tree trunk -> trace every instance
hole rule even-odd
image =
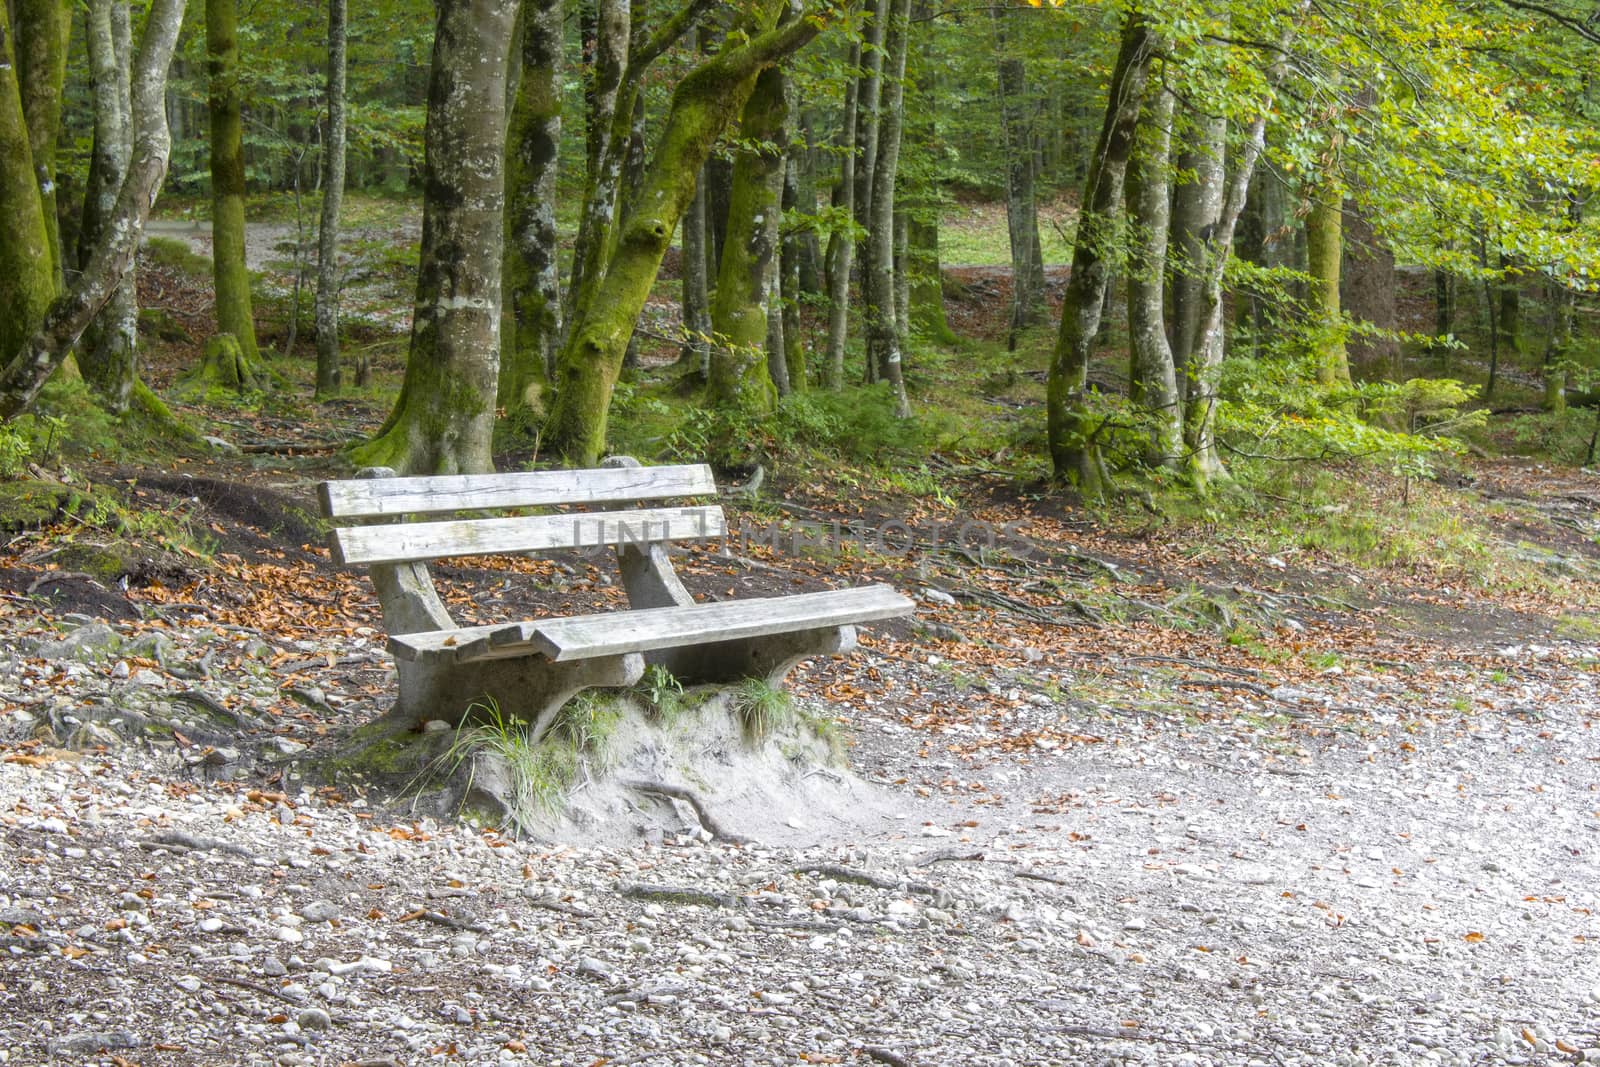
[[[1452,336],[1454,332],[1455,304],[1455,279],[1449,272],[1442,270],[1434,270],[1435,319],[1435,334],[1442,338]]]
[[[1184,412],[1184,439],[1190,477],[1197,491],[1204,494],[1212,482],[1227,476],[1219,455],[1215,436],[1218,383],[1225,350],[1223,279],[1237,224],[1248,196],[1249,186],[1264,145],[1269,102],[1265,102],[1247,128],[1231,174],[1226,177],[1217,223],[1198,261],[1205,263],[1201,286],[1199,323],[1193,342],[1193,355],[1185,371],[1188,379]],[[1282,74],[1284,63],[1280,57],[1269,71],[1269,82],[1275,85]],[[1280,36],[1280,49],[1286,49],[1291,31],[1285,30]]]
[[[1524,349],[1521,331],[1521,316],[1520,289],[1516,279],[1520,272],[1514,260],[1501,252],[1498,258],[1503,277],[1497,288],[1498,309],[1497,324],[1498,348],[1520,356]]]
[[[603,262],[614,220],[624,144],[613,134],[627,70],[632,17],[630,0],[597,0],[597,19],[593,47],[592,68],[586,80],[586,118],[587,170],[585,198],[575,242],[563,315],[570,323],[583,313],[582,300],[591,281],[590,272]],[[627,103],[631,120],[631,99]]]
[[[852,205],[856,224],[864,231],[870,228],[873,173],[878,152],[880,105],[886,31],[891,4],[890,0],[866,0],[866,16],[858,59],[859,76],[856,81],[854,136],[855,152]],[[857,258],[865,265],[865,252]]]
[[[218,332],[234,335],[248,363],[255,367],[260,359],[255,335],[249,277],[245,257],[245,174],[242,150],[242,120],[236,0],[206,0],[205,13],[209,84],[208,94],[210,171],[212,191],[213,278]]]
[[[1100,458],[1087,393],[1087,375],[1108,281],[1108,257],[1115,234],[1115,213],[1122,196],[1125,175],[1154,45],[1153,35],[1141,19],[1131,15],[1125,19],[1118,56],[1112,74],[1103,124],[1086,175],[1069,282],[1064,300],[1062,319],[1047,382],[1048,441],[1056,476],[1072,481],[1085,495],[1098,493],[1100,486]]]
[[[827,256],[829,307],[825,384],[829,389],[837,391],[843,388],[845,350],[848,337],[848,315],[850,280],[856,242],[846,234],[837,230],[830,235]],[[853,80],[847,86],[843,114],[843,129],[841,135],[840,176],[832,198],[833,207],[853,219],[855,215],[855,147],[859,108],[855,105],[860,82]],[[861,47],[852,45],[850,67],[859,67],[861,60]]]
[[[55,275],[51,268],[50,239],[33,161],[28,127],[25,119],[8,12],[0,4],[0,309],[0,360],[9,360],[35,330],[55,297]]]
[[[899,328],[894,258],[895,234],[895,190],[903,124],[903,85],[909,34],[910,0],[893,0],[889,8],[879,113],[877,154],[872,173],[871,222],[866,266],[867,340],[867,360],[893,389],[897,417],[909,417],[910,409],[903,378],[903,344]]]
[[[1209,266],[1205,260],[1208,235],[1215,231],[1223,196],[1227,125],[1226,118],[1202,115],[1191,117],[1191,145],[1176,156],[1175,173],[1180,176],[1174,189],[1169,254],[1171,258],[1171,344],[1181,395],[1185,395],[1201,317],[1203,279]]]
[[[682,312],[685,341],[680,351],[679,364],[688,364],[703,380],[709,373],[710,346],[707,341],[711,331],[706,242],[707,232],[705,179],[707,170],[701,167],[697,178],[695,192],[682,223]]]
[[[119,191],[127,175],[133,148],[133,123],[131,93],[131,28],[127,0],[91,0],[87,14],[87,48],[94,105],[94,139],[79,236],[80,268],[86,266],[87,253],[100,243],[113,216]],[[118,288],[86,330],[76,358],[84,379],[108,411],[120,415],[128,410],[137,379],[137,317],[136,264],[131,262]]]
[[[572,323],[558,363],[558,395],[545,429],[546,444],[579,466],[593,465],[604,448],[609,404],[626,346],[674,231],[693,195],[696,175],[716,139],[750,96],[759,71],[798,50],[821,29],[814,19],[805,17],[772,29],[755,32],[741,44],[736,37],[716,55],[700,63],[679,82],[656,149],[609,262],[583,317]],[[767,5],[766,18],[774,21],[782,6],[774,0]]]
[[[787,233],[782,240],[780,256],[778,294],[782,324],[782,342],[779,354],[775,357],[769,353],[769,359],[778,358],[784,363],[789,392],[805,392],[808,388],[805,350],[800,317],[800,299],[802,292],[802,265],[806,232]],[[797,156],[801,150],[791,137],[785,168],[783,195],[783,209],[785,213],[800,209],[801,184]]]
[[[997,7],[993,11],[999,57],[997,85],[999,109],[1007,161],[1007,224],[1013,276],[1013,295],[1007,348],[1015,350],[1018,332],[1046,320],[1045,286],[1038,229],[1031,110],[1027,105],[1025,68],[1021,58],[1008,54],[1006,27],[1007,11]]]
[[[804,215],[815,215],[817,210],[817,168],[814,126],[811,110],[802,108],[800,122],[800,137],[803,147],[792,153],[796,168],[797,194],[796,208]],[[823,260],[819,238],[815,230],[807,227],[799,236],[799,291],[814,294],[822,293],[823,289],[821,277]]]
[[[166,76],[182,22],[185,0],[153,0],[131,80],[135,137],[131,163],[102,238],[90,251],[84,267],[68,290],[51,304],[43,319],[17,349],[8,349],[9,362],[0,374],[0,420],[10,420],[26,410],[101,308],[115,294],[136,254],[145,219],[165,177],[170,146],[164,103]],[[8,53],[9,27],[0,11],[0,56],[8,61],[0,72],[0,148],[0,181],[7,183],[0,196],[0,250],[11,247],[12,198],[9,186],[14,147],[8,136],[14,130],[20,132],[20,105]],[[24,188],[36,191],[30,169]],[[7,283],[0,271],[0,286]]]
[[[1318,381],[1324,384],[1349,383],[1350,377],[1340,299],[1343,191],[1337,164],[1330,164],[1320,183],[1311,191],[1309,212],[1306,219],[1306,233],[1309,273],[1312,279],[1309,303],[1313,321],[1314,355]]]
[[[1550,282],[1550,330],[1543,363],[1544,407],[1553,412],[1560,413],[1566,409],[1570,372],[1569,353],[1573,338],[1575,295],[1568,287]]]
[[[1170,221],[1170,170],[1168,161],[1175,96],[1171,90],[1152,82],[1147,90],[1135,149],[1126,176],[1126,196],[1131,225],[1131,250],[1127,283],[1130,356],[1130,398],[1148,414],[1152,433],[1146,461],[1153,465],[1176,467],[1182,452],[1182,419],[1173,354],[1167,338],[1164,314],[1164,279]]]
[[[743,110],[740,126],[742,146],[735,157],[727,236],[712,311],[714,344],[709,378],[711,403],[720,408],[754,414],[770,413],[787,379],[779,338],[778,351],[769,351],[769,307],[776,262],[784,165],[782,146],[787,107],[783,73],[775,67],[761,72]]]
[[[422,246],[406,375],[396,407],[378,436],[352,453],[359,466],[386,466],[407,474],[448,474],[492,470],[491,446],[498,372],[504,213],[503,163],[505,147],[508,46],[519,0],[440,0],[428,93]]]
[[[46,265],[54,281],[52,297],[64,288],[64,262],[58,223],[55,162],[61,122],[62,100],[74,4],[66,0],[12,0],[15,19],[15,60],[37,189],[46,229],[49,258]]]
[[[765,363],[777,398],[787,397],[792,392],[786,355],[785,324],[782,313],[781,278],[781,253],[774,256],[769,265],[768,299],[766,309],[767,335],[765,345]]]
[[[546,394],[560,340],[562,307],[555,208],[562,118],[563,0],[525,0],[522,11],[521,76],[509,124],[506,152],[507,170],[506,242],[504,272],[505,322],[497,402],[511,420],[536,425],[548,411]]]
[[[327,126],[322,148],[321,183],[323,192],[318,235],[318,267],[315,312],[316,396],[323,399],[337,395],[341,387],[341,374],[338,329],[340,279],[338,265],[340,215],[345,182],[346,142],[346,88],[347,0],[328,0],[328,55],[326,85]]]

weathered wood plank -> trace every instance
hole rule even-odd
[[[563,548],[585,548],[721,537],[726,531],[725,515],[719,506],[703,506],[525,517],[441,521],[341,528],[334,530],[333,553],[336,563],[367,565],[468,556],[532,552]]]
[[[397,658],[406,660],[449,659],[461,662],[536,655],[559,663],[632,651],[643,652],[835,626],[851,625],[907,615],[914,611],[914,603],[885,584],[787,596],[570,617],[392,636],[388,645]]]
[[[633,501],[713,495],[717,491],[710,468],[705,465],[672,465],[449,476],[431,476],[321,482],[318,492],[325,517],[346,519],[554,505],[607,504]]]

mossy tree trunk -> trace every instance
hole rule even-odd
[[[87,253],[98,244],[113,216],[117,196],[126,177],[133,147],[133,124],[131,94],[131,19],[126,0],[90,0],[86,22],[86,42],[94,104],[94,138],[79,235],[80,267],[87,266]],[[129,409],[137,379],[137,316],[136,265],[131,263],[116,291],[86,330],[76,358],[84,379],[108,410],[120,415]]]
[[[508,322],[502,346],[498,403],[510,419],[536,425],[546,412],[545,393],[559,344],[561,328],[561,294],[554,206],[562,122],[561,97],[563,70],[562,0],[532,0],[524,3],[522,15],[521,74],[507,137],[507,202],[504,292]]]
[[[800,300],[803,292],[802,265],[807,234],[802,231],[785,234],[781,244],[778,293],[781,309],[782,341],[780,359],[784,363],[789,389],[793,392],[804,392],[808,389],[806,355],[800,315]],[[782,208],[785,213],[794,210],[808,210],[801,205],[800,167],[796,158],[803,150],[791,140],[786,158]]]
[[[1309,273],[1312,279],[1308,301],[1313,317],[1314,359],[1318,381],[1324,384],[1349,383],[1350,377],[1340,298],[1343,239],[1343,189],[1337,165],[1329,163],[1321,181],[1311,192],[1309,211],[1306,218],[1306,233]]]
[[[245,256],[245,174],[242,147],[242,100],[236,0],[206,0],[205,15],[209,83],[208,96],[210,169],[212,205],[213,271],[217,332],[234,335],[247,361],[254,365],[260,360],[255,334],[249,278]]]
[[[1189,146],[1176,154],[1169,252],[1171,281],[1170,318],[1170,339],[1181,395],[1186,395],[1202,313],[1203,280],[1207,270],[1207,235],[1215,231],[1223,196],[1227,124],[1226,118],[1199,114],[1180,122],[1180,143]]]
[[[1176,467],[1182,452],[1182,420],[1173,355],[1164,326],[1164,281],[1170,223],[1170,131],[1176,95],[1168,88],[1152,80],[1147,87],[1135,148],[1126,177],[1126,196],[1132,241],[1127,281],[1130,363],[1130,398],[1146,413],[1151,431],[1147,462],[1153,465]]]
[[[55,294],[55,278],[51,267],[49,235],[32,157],[32,148],[25,116],[8,10],[0,3],[0,309],[0,359],[8,360],[18,351],[43,318]]]
[[[631,122],[632,98],[623,88],[628,74],[632,14],[630,0],[595,0],[591,63],[585,83],[587,163],[584,204],[574,245],[564,314],[572,321],[583,315],[582,301],[591,290],[591,274],[604,268],[604,253],[614,224],[625,139],[615,129],[620,111]]]
[[[439,4],[430,75],[425,143],[423,232],[409,356],[400,398],[377,438],[357,448],[352,455],[362,466],[384,466],[409,474],[467,473],[492,470],[491,447],[498,374],[504,219],[504,167],[508,57],[518,0],[444,0]]]
[[[347,0],[328,0],[328,55],[325,94],[327,112],[326,131],[322,152],[322,200],[319,231],[317,287],[315,309],[315,342],[317,355],[316,394],[320,399],[337,395],[342,385],[338,331],[340,285],[338,263],[340,217],[345,180],[346,160],[346,86]]]
[[[671,238],[694,193],[697,173],[716,139],[745,104],[759,71],[798,50],[821,30],[820,14],[809,11],[805,17],[768,29],[755,28],[747,40],[727,43],[717,54],[701,62],[678,83],[655,150],[595,294],[581,317],[572,323],[558,361],[557,396],[543,437],[550,447],[579,466],[594,465],[604,448],[609,404],[625,350]],[[764,5],[766,25],[771,25],[784,6],[775,0]]]
[[[735,157],[728,227],[711,314],[714,340],[709,380],[711,404],[722,409],[762,415],[773,410],[779,391],[787,391],[788,379],[779,332],[776,352],[768,351],[770,300],[778,250],[781,193],[784,173],[784,135],[788,112],[784,74],[776,67],[761,71],[743,109],[740,125],[741,146]]]
[[[61,125],[62,99],[74,5],[68,0],[11,0],[16,21],[15,57],[32,162],[47,235],[48,265],[56,289],[52,296],[64,289],[64,263],[57,211],[55,159]]]
[[[707,261],[706,170],[702,165],[697,176],[695,192],[681,225],[682,237],[681,243],[682,315],[685,340],[680,352],[679,363],[688,365],[703,379],[709,374],[710,347],[707,341],[711,329]]]
[[[1088,166],[1069,282],[1065,293],[1062,318],[1047,380],[1047,434],[1055,476],[1071,481],[1085,494],[1098,494],[1102,480],[1095,421],[1089,409],[1087,374],[1109,279],[1109,259],[1116,220],[1154,44],[1153,35],[1140,17],[1129,15],[1124,24],[1101,130]]]
[[[910,0],[894,0],[889,4],[880,100],[877,155],[873,168],[868,254],[864,272],[867,310],[867,357],[869,365],[889,384],[894,394],[896,414],[903,419],[911,414],[903,376],[904,349],[898,318],[895,266],[895,195],[903,126],[903,87],[909,36]]]
[[[53,302],[19,347],[0,350],[9,361],[0,373],[0,420],[11,419],[26,411],[96,315],[117,290],[134,259],[145,220],[166,174],[170,145],[165,109],[165,82],[186,6],[184,0],[153,0],[134,67],[131,96],[134,121],[134,145],[128,172],[101,237],[91,248],[83,268],[66,292]],[[0,9],[0,58],[7,60],[0,72],[0,217],[0,256],[13,246],[12,222],[13,131],[20,131],[20,105],[8,52],[10,33]],[[11,282],[0,267],[0,287]],[[29,171],[24,189],[36,189]],[[25,227],[43,225],[23,217]]]

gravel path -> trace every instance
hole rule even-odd
[[[360,798],[302,789],[289,761],[316,738],[318,715],[281,716],[262,751],[217,758],[265,761],[240,782],[209,781],[216,762],[180,746],[119,743],[135,721],[178,728],[207,653],[250,645],[239,631],[177,630],[169,644],[90,624],[57,645],[11,638],[0,655],[0,737],[45,741],[6,747],[0,769],[0,1062],[144,1064],[777,1064],[1504,1064],[1600,1060],[1600,871],[1600,748],[1595,650],[1518,648],[1430,667],[1431,690],[1413,693],[1406,672],[1325,674],[1313,688],[1191,694],[1161,712],[1132,714],[1031,696],[990,724],[930,735],[886,701],[858,720],[857,769],[905,806],[901,831],[798,849],[708,844],[695,827],[629,849],[521,842],[370,807]],[[242,714],[268,718],[277,684],[267,668],[203,681]],[[937,657],[872,658],[857,664],[923,687],[938,678]],[[51,746],[95,702],[125,716],[78,727],[77,752]],[[1028,744],[962,747],[977,735],[1036,738]]]

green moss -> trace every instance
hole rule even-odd
[[[76,541],[60,546],[52,560],[64,571],[74,571],[84,573],[103,582],[111,582],[125,575],[133,574],[139,569],[140,559],[131,545],[119,542],[103,545]]]
[[[92,499],[75,488],[54,483],[29,480],[8,482],[0,482],[0,532],[11,533],[49,525],[65,514],[79,514],[92,510]]]

